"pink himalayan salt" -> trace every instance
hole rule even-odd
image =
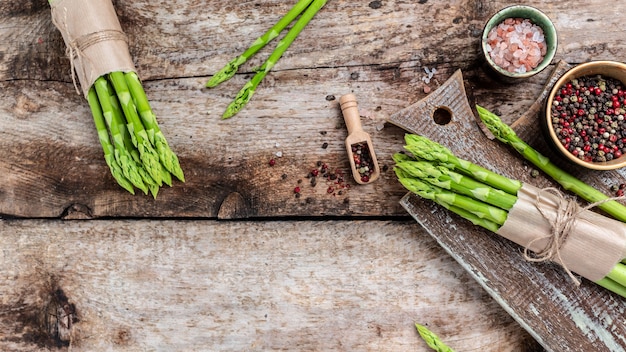
[[[541,27],[532,23],[529,19],[515,18],[509,18],[490,30],[487,39],[487,50],[494,63],[509,72],[516,73],[524,73],[532,70],[537,67],[544,57],[547,49],[544,34]]]

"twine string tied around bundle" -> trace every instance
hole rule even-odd
[[[78,95],[80,92],[76,79],[76,62],[78,61],[83,70],[85,70],[84,60],[89,58],[83,53],[86,49],[98,43],[108,41],[123,41],[128,44],[128,37],[123,31],[116,29],[105,29],[87,34],[71,40],[66,44],[66,54],[69,58],[70,62],[71,78]],[[69,33],[67,22],[67,9],[64,7],[64,23],[60,26],[56,19],[53,15],[53,24],[66,35]],[[87,77],[87,72],[84,72],[84,77]]]
[[[580,281],[565,264],[562,259],[560,250],[575,226],[578,216],[583,212],[610,201],[626,199],[626,197],[614,197],[595,202],[583,207],[578,204],[575,198],[568,198],[561,193],[558,189],[551,187],[542,189],[536,196],[535,206],[542,215],[551,224],[551,232],[546,236],[537,238],[530,242],[524,249],[524,257],[527,261],[538,262],[554,261],[561,265],[576,286],[580,286]],[[556,196],[557,202],[555,217],[551,219],[546,210],[541,204],[541,198],[543,193],[550,193]],[[530,248],[533,243],[542,240],[547,240],[546,246],[541,250],[531,254]]]

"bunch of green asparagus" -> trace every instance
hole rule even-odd
[[[212,88],[229,79],[236,73],[240,66],[279,35],[290,23],[300,15],[300,17],[284,37],[279,42],[277,46],[261,67],[257,69],[254,77],[243,86],[232,103],[227,108],[222,117],[224,119],[230,118],[236,114],[249,102],[256,90],[259,84],[270,71],[304,28],[321,8],[326,4],[327,0],[299,0],[297,4],[272,27],[261,36],[257,38],[249,48],[240,55],[230,61],[206,83],[206,87]]]
[[[77,75],[89,104],[107,165],[118,184],[134,195],[136,187],[146,194],[150,192],[155,199],[159,190],[164,183],[171,186],[172,182],[172,175],[184,182],[184,175],[176,155],[169,146],[158,124],[140,80],[136,73],[126,43],[126,38],[119,25],[112,2],[108,1],[74,1],[48,0],[52,10],[53,22],[62,34],[68,50],[74,84]],[[101,54],[99,50],[106,52],[112,56],[97,57],[97,61],[93,56]],[[93,46],[99,49],[87,54]],[[85,23],[93,26],[86,28]]]
[[[407,134],[405,138],[405,148],[408,153],[396,153],[393,157],[395,164],[394,169],[399,180],[406,189],[425,199],[431,200],[475,224],[495,233],[506,221],[508,217],[508,211],[517,203],[517,194],[522,186],[521,182],[503,176],[455,156],[450,150],[439,144],[422,136]],[[618,262],[613,269],[607,276],[596,283],[626,298],[626,265]],[[587,188],[586,195],[591,191]],[[579,188],[583,185],[576,183]]]
[[[88,92],[88,101],[104,153],[105,160],[118,184],[133,195],[135,186],[146,194],[150,192],[155,199],[159,189],[164,183],[171,186],[173,175],[184,183],[184,175],[176,155],[170,148],[157,122],[139,78],[135,72],[113,72],[103,76],[99,77]]]

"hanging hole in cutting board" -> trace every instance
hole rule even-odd
[[[435,109],[432,115],[433,121],[439,125],[446,125],[451,122],[452,118],[452,112],[449,108],[444,106],[440,106]]]

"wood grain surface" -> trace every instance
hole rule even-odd
[[[466,351],[521,351],[535,344],[480,286],[413,221],[265,221],[261,222],[171,221],[79,221],[70,223],[56,220],[13,220],[0,222],[0,231],[3,235],[0,284],[0,350],[32,351],[59,346],[72,351],[114,350],[145,351],[258,351],[279,350],[300,351],[343,350],[347,351],[424,350],[413,327],[415,320],[428,325],[452,345],[461,346]],[[66,334],[58,333],[68,320],[72,321]],[[48,307],[65,306],[60,313]]]
[[[475,98],[487,107],[496,107],[509,121],[515,121],[536,98],[546,74],[525,81],[512,93],[485,71],[477,51],[483,21],[507,2],[449,2],[442,4],[398,1],[359,3],[332,1],[324,7],[265,79],[247,108],[233,119],[222,121],[220,115],[242,85],[250,78],[249,72],[266,58],[273,45],[263,49],[241,69],[242,74],[214,89],[203,88],[208,77],[243,49],[290,7],[289,3],[268,1],[261,3],[245,2],[237,6],[196,2],[114,2],[123,28],[127,32],[132,55],[163,130],[180,159],[189,181],[163,190],[156,202],[147,196],[132,196],[121,191],[108,174],[84,98],[75,93],[62,38],[52,23],[46,1],[34,1],[22,4],[2,4],[0,10],[5,34],[0,42],[0,107],[1,111],[0,174],[9,176],[0,186],[2,214],[21,217],[61,217],[75,209],[82,209],[82,217],[216,217],[231,192],[243,196],[245,211],[232,213],[253,217],[327,215],[404,215],[404,210],[397,204],[403,193],[391,171],[391,155],[402,148],[402,130],[385,126],[384,120],[392,114],[425,97],[424,87],[434,88],[458,69],[462,69]],[[342,141],[347,137],[337,98],[351,91],[358,97],[365,130],[372,135],[380,164],[387,167],[379,182],[338,197],[327,197],[327,187],[308,188],[298,200],[292,190],[320,160],[348,175],[349,166]],[[574,63],[591,59],[614,59],[625,43],[610,35],[619,20],[598,0],[586,5],[585,21],[574,21],[567,5],[547,3],[539,8],[555,19],[559,32],[558,58]],[[580,30],[591,34],[587,42],[571,41]],[[424,83],[425,69],[438,70],[429,84]],[[277,153],[283,154],[275,168],[266,166]],[[602,19],[601,33],[595,26]]]
[[[574,64],[598,59],[625,61],[626,51],[620,10],[626,1],[522,1],[543,10],[555,23],[560,40],[554,64],[536,77],[511,85],[501,81],[485,68],[478,49],[482,26],[493,13],[515,2],[458,0],[329,1],[286,52],[241,113],[226,121],[219,116],[276,44],[271,44],[251,59],[232,80],[210,90],[203,83],[286,13],[295,1],[177,1],[113,0],[136,66],[164,134],[181,161],[187,181],[161,190],[157,199],[127,193],[115,184],[106,166],[86,101],[75,90],[63,39],[52,23],[46,0],[0,1],[0,349],[22,351],[54,350],[257,351],[266,350],[428,351],[411,324],[425,322],[458,351],[560,351],[551,341],[508,315],[515,312],[476,282],[477,271],[458,263],[430,236],[434,229],[420,226],[400,203],[406,192],[395,179],[391,154],[402,150],[404,130],[386,121],[394,114],[423,99],[460,69],[468,96],[512,123],[525,115],[524,126],[532,126],[536,115],[528,114],[558,61]],[[347,133],[337,101],[347,92],[357,95],[363,127],[371,136],[381,168],[381,178],[371,185],[359,186],[350,178],[344,143]],[[471,149],[471,139],[457,138],[454,147],[526,180],[532,168],[517,158],[494,160]],[[624,301],[591,289],[582,299],[597,303],[596,318],[605,316],[601,309],[624,310]],[[445,220],[446,229],[468,238],[475,230],[438,209],[424,205],[435,219]],[[624,182],[623,171],[597,174],[576,173],[608,193],[615,182]],[[320,161],[345,178],[342,184],[319,178],[313,188],[307,175]],[[564,315],[562,325],[545,327],[566,336],[581,324]],[[558,272],[540,266],[535,273],[557,279]],[[303,188],[299,198],[293,193],[296,186]],[[530,128],[519,131],[538,138]],[[500,279],[514,278],[504,271]],[[624,350],[621,340],[613,347]],[[443,223],[424,223],[435,228]]]

